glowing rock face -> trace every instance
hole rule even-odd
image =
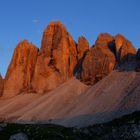
[[[4,82],[4,90],[3,95],[7,97],[7,96],[10,97],[14,96],[18,94],[24,93],[24,90],[26,93],[28,89],[29,91],[30,85],[31,87],[30,83],[32,79],[36,62],[38,53],[38,48],[34,45],[26,40],[24,40],[19,43],[15,49],[14,52],[11,62],[8,68]]]
[[[52,22],[48,25],[43,34],[42,43],[41,47],[37,61],[35,69],[35,72],[32,83],[33,87],[37,92],[42,93],[44,92],[55,88],[60,84],[67,80],[71,77],[73,76],[74,69],[77,63],[77,55],[76,44],[74,40],[72,39],[71,35],[67,32],[66,28],[62,23],[58,21],[53,21],[55,22]]]

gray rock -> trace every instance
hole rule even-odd
[[[7,128],[7,124],[6,123],[2,123],[1,125],[0,123],[0,131],[2,131],[6,126]]]
[[[140,140],[140,126],[135,124],[136,125],[132,125],[133,136]]]
[[[28,140],[28,139],[27,135],[21,132],[22,133],[16,133],[18,134],[11,135],[9,140]]]
[[[6,123],[2,123],[1,125],[0,123],[0,127],[4,127],[2,128],[7,127],[7,124]]]

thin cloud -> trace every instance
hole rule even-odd
[[[36,24],[40,22],[39,21],[38,19],[35,19],[31,21]]]

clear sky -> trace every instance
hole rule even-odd
[[[66,26],[68,30],[76,41],[80,35],[84,35],[89,41],[90,45],[94,45],[93,44],[100,32],[107,32],[113,35],[120,33],[122,34],[132,41],[134,45],[138,48],[140,47],[140,0],[0,0],[0,71],[2,74],[4,76],[11,59],[13,51],[16,46],[20,40],[27,39],[37,45],[37,47],[40,47],[41,37],[42,39],[42,33],[44,29],[50,21],[55,20],[61,20]]]

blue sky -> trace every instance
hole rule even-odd
[[[107,32],[113,35],[120,33],[124,35],[133,42],[133,43],[137,48],[140,47],[140,0],[1,0],[0,3],[0,71],[4,77],[6,71],[11,59],[13,51],[16,46],[20,40],[27,39],[37,45],[37,47],[40,47],[41,37],[42,39],[42,33],[44,29],[50,21],[55,20],[61,20],[66,26],[68,30],[76,41],[80,35],[84,35],[89,41],[90,45],[93,45],[99,33],[103,32]]]

